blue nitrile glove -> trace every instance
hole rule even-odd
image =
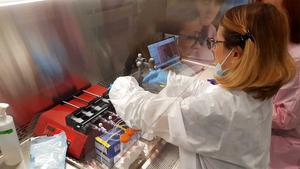
[[[167,82],[168,72],[164,71],[165,70],[157,69],[159,70],[154,70],[150,71],[145,77],[144,76],[143,83],[154,84],[166,84]]]
[[[213,85],[217,85],[217,81],[214,79],[207,79],[207,81],[211,83]]]
[[[109,84],[108,89],[109,90],[112,88],[112,84]]]

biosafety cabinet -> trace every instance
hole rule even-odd
[[[163,86],[153,86],[142,83],[143,76],[153,69],[165,69],[192,76],[198,76],[204,79],[211,77],[213,56],[206,47],[206,39],[216,34],[219,19],[226,10],[233,6],[250,2],[246,0],[235,1],[229,0],[212,2],[204,0],[67,0],[1,0],[0,5],[0,101],[9,103],[11,107],[8,111],[14,118],[25,161],[13,168],[28,168],[29,156],[30,138],[43,135],[54,135],[63,131],[66,133],[68,146],[65,168],[179,168],[178,148],[157,137],[149,135],[138,129],[130,128],[117,114],[109,99],[109,86],[117,77],[128,75],[134,76],[145,90],[156,93],[163,89]],[[7,168],[3,161],[3,156],[0,156],[0,168]],[[123,142],[129,145],[125,152],[121,151]],[[177,63],[183,63],[185,67],[173,67]],[[121,137],[124,133],[131,138]]]

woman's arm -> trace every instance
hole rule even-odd
[[[293,129],[300,125],[300,80],[299,71],[293,81],[290,82],[281,88],[278,92],[273,99],[273,121],[272,127],[275,129],[281,129],[288,130]]]
[[[171,143],[193,152],[211,152],[219,150],[222,140],[223,132],[229,127],[231,116],[230,111],[227,111],[220,107],[220,104],[215,104],[216,96],[222,100],[222,94],[214,94],[207,90],[203,91],[201,87],[197,88],[197,84],[192,84],[191,89],[196,89],[201,91],[193,91],[198,93],[202,92],[204,94],[199,94],[196,96],[191,96],[184,99],[181,97],[176,97],[175,93],[179,95],[182,88],[178,90],[171,88],[167,89],[173,91],[172,96],[167,96],[163,94],[153,94],[142,89],[133,77],[120,77],[113,83],[110,93],[110,98],[117,112],[124,121],[130,126],[141,129],[144,131],[150,132],[165,139],[167,141]]]

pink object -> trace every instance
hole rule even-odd
[[[270,169],[300,169],[300,71],[300,45],[290,44],[289,51],[292,56],[296,62],[297,66],[297,73],[294,79],[280,89],[273,99],[273,117],[272,128],[276,129],[287,130],[283,131],[281,135],[272,135],[271,143],[270,158]]]
[[[271,138],[270,160],[270,169],[299,169],[300,167],[300,139],[289,137],[285,137],[273,135]]]

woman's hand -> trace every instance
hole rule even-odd
[[[145,77],[144,76],[143,83],[154,84],[166,84],[167,82],[168,72],[164,71],[165,70],[157,69],[159,70],[154,70],[150,71]]]

